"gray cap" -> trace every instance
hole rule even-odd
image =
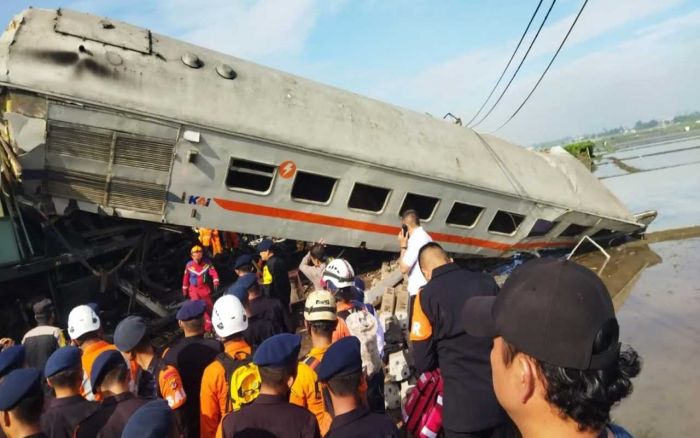
[[[121,321],[117,326],[114,333],[114,344],[121,352],[128,352],[134,349],[142,340],[146,334],[147,328],[143,318],[136,316],[129,316]]]

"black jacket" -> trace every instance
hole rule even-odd
[[[40,422],[42,431],[50,438],[72,438],[76,427],[80,422],[94,413],[99,409],[99,403],[92,401],[88,401],[78,394],[74,396],[56,399],[51,399],[46,410],[42,413]]]
[[[123,430],[130,418],[138,408],[148,402],[148,400],[136,397],[130,392],[129,392],[105,398],[100,404],[99,409],[92,415],[83,420],[78,426],[74,436],[77,438],[120,438]]]
[[[188,438],[199,438],[200,394],[202,376],[205,368],[214,361],[217,355],[223,351],[223,344],[213,339],[206,339],[202,336],[193,336],[180,339],[169,348],[164,357],[166,362],[174,365],[179,371],[185,392],[188,396],[182,409],[184,434]]]
[[[285,309],[288,309],[291,297],[291,284],[289,280],[288,267],[285,261],[279,256],[274,255],[266,263],[268,269],[272,277],[272,282],[268,285],[265,286],[265,291],[268,296],[279,299]]]
[[[370,412],[367,408],[360,408],[335,417],[332,422],[326,438],[353,438],[357,437],[368,438],[398,438],[399,434],[395,424],[388,416]]]
[[[474,432],[490,428],[506,421],[506,415],[497,402],[493,389],[490,361],[491,339],[473,337],[465,333],[461,316],[464,304],[469,297],[498,294],[498,287],[494,280],[486,274],[464,270],[454,263],[449,263],[433,270],[431,279],[419,294],[420,303],[416,305],[413,314],[411,337],[413,344],[414,364],[419,372],[440,368],[444,381],[443,428],[458,432]]]
[[[225,416],[222,423],[223,438],[316,438],[320,437],[319,427],[315,416],[304,408],[288,403],[289,396],[276,396],[261,394],[250,404],[237,411],[231,413]]]

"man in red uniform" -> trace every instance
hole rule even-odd
[[[187,298],[194,300],[202,300],[206,303],[207,309],[205,316],[205,330],[210,331],[212,327],[211,324],[211,313],[213,306],[213,302],[211,296],[212,290],[210,284],[210,280],[213,284],[214,290],[218,289],[219,283],[218,273],[210,261],[203,258],[202,246],[196,245],[191,248],[192,260],[187,263],[183,277],[183,295]]]

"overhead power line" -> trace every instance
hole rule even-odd
[[[526,35],[529,30],[531,25],[543,2],[543,0],[539,0],[538,4],[518,42],[516,47],[510,57],[506,65],[492,89],[485,100],[481,106],[471,119],[466,124],[468,127],[474,119],[479,115],[486,105],[490,99],[500,83],[504,76],[507,70],[510,66]]]
[[[502,128],[512,120],[524,106],[529,99],[533,94],[541,82],[561,50],[564,45],[577,22],[579,18],[586,6],[589,0],[585,0],[581,7],[564,38],[549,63],[540,77],[530,92],[524,100],[511,116],[500,126],[492,132],[496,132]]]
[[[521,60],[519,64],[506,86],[502,91],[495,103],[491,107],[487,113],[476,123],[470,126],[472,129],[480,124],[491,114],[503,97],[517,75],[530,52],[548,18],[557,0],[553,0],[535,35],[528,48],[525,54]]]

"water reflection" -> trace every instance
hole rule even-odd
[[[599,273],[602,279],[611,295],[616,311],[622,306],[637,282],[642,272],[647,268],[661,263],[663,259],[647,245],[638,243],[608,249],[608,254],[612,257],[606,265],[604,255],[597,251],[574,258],[577,262]],[[602,272],[598,271],[604,266]]]

